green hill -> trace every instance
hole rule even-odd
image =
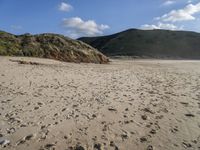
[[[0,55],[15,56],[27,56],[34,57],[49,58],[63,61],[72,62],[85,62],[90,63],[88,62],[97,63],[106,63],[109,61],[108,58],[101,53],[97,51],[97,50],[81,41],[73,40],[64,36],[56,34],[46,34],[32,35],[28,34],[20,35],[15,35],[2,31],[0,31]]]
[[[191,32],[185,31],[179,31],[157,30],[143,30],[132,29],[108,36],[94,37],[85,37],[78,39],[87,43],[96,48],[106,55],[111,56],[128,56],[158,58],[171,58],[196,59],[200,59],[200,33]]]

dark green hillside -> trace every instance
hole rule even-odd
[[[107,36],[97,37],[85,37],[78,39],[89,44],[94,47],[98,49],[103,53],[109,56],[121,56],[119,55],[132,56],[146,57],[155,58],[175,58],[196,59],[200,59],[200,35],[199,33],[183,31],[179,31],[157,30],[143,30],[132,29],[119,33]]]

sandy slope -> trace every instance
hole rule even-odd
[[[200,61],[150,61],[145,60],[129,61],[115,60],[110,65],[82,64],[64,63],[50,60],[31,58],[22,58],[0,57],[0,143],[4,145],[7,139],[11,144],[0,148],[7,150],[34,150],[51,149],[60,150],[75,149],[80,150],[84,149],[133,150],[152,150],[178,150],[187,149],[196,150],[200,149]],[[39,65],[19,64],[8,59],[16,60],[19,59],[42,63]]]

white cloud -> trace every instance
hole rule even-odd
[[[164,6],[168,6],[174,4],[176,2],[173,0],[166,0],[163,4]]]
[[[176,25],[172,24],[165,24],[160,22],[156,24],[153,24],[149,25],[151,24],[146,24],[141,26],[141,29],[148,30],[154,29],[158,29],[173,30],[181,30],[184,28],[182,27],[177,27]]]
[[[160,20],[167,22],[176,22],[185,21],[194,20],[196,19],[194,15],[199,12],[200,12],[200,2],[195,5],[191,4],[188,4],[185,8],[177,10],[172,10],[172,11],[168,13],[163,15],[164,16],[158,17],[155,19]]]
[[[71,5],[64,2],[62,2],[59,6],[59,10],[61,11],[65,11],[66,12],[71,11],[73,8]]]
[[[65,28],[69,31],[67,31],[70,35],[70,36],[74,37],[85,36],[92,36],[99,35],[103,34],[103,31],[110,28],[108,27],[110,26],[102,24],[98,25],[94,20],[91,20],[85,21],[78,17],[73,17],[75,18],[66,18],[68,19],[64,18],[62,23],[64,28]]]
[[[21,30],[22,28],[22,26],[18,25],[11,25],[11,29],[14,30]]]
[[[187,3],[192,3],[192,0],[188,0]]]

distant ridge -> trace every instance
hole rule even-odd
[[[43,34],[33,35],[29,34],[19,35],[15,35],[2,31],[0,31],[0,55],[17,56],[27,56],[34,57],[49,58],[63,61],[72,62],[76,62],[97,63],[106,63],[109,61],[108,58],[98,51],[92,47],[88,45],[83,42],[77,40],[73,40],[62,35],[56,34]]]
[[[111,56],[130,56],[143,58],[147,57],[148,58],[162,58],[185,59],[200,59],[200,33],[191,32],[187,31],[180,31],[158,30],[146,30],[130,29],[125,31],[111,35],[98,37],[84,37],[77,39],[87,43],[96,48],[106,55]]]

